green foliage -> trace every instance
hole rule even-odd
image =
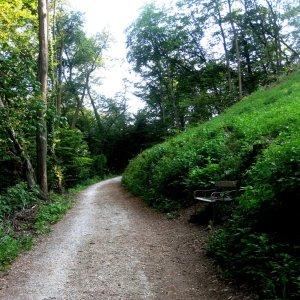
[[[55,142],[55,151],[58,163],[61,169],[62,181],[66,187],[71,187],[84,180],[91,177],[91,168],[93,163],[93,159],[90,156],[87,143],[84,140],[84,136],[82,132],[78,130],[73,130],[66,128],[61,128],[57,134]]]
[[[222,268],[227,276],[234,276],[239,283],[249,282],[255,288],[261,299],[298,299],[300,295],[300,285],[299,270],[300,266],[299,259],[299,246],[292,246],[287,243],[275,243],[270,235],[263,233],[254,232],[247,227],[237,228],[233,222],[231,227],[225,230],[218,231],[211,236],[208,250],[208,254],[214,258]]]
[[[239,200],[240,204],[235,211],[229,228],[225,231],[217,233],[211,240],[209,252],[222,266],[226,271],[240,279],[250,281],[257,289],[262,291],[262,297],[277,299],[297,299],[300,295],[300,285],[299,274],[300,264],[299,259],[300,243],[298,231],[300,216],[300,175],[299,171],[300,161],[300,138],[298,132],[294,132],[286,141],[281,135],[263,153],[256,163],[246,174],[248,187],[245,193]]]
[[[221,115],[205,123],[140,154],[136,159],[132,160],[123,175],[123,184],[136,194],[144,198],[146,202],[165,211],[169,210],[170,203],[175,202],[180,206],[188,204],[192,199],[192,194],[195,189],[209,188],[218,180],[238,180],[244,191],[235,201],[234,209],[227,229],[213,236],[210,243],[210,252],[229,275],[237,276],[242,280],[250,282],[262,292],[261,299],[296,299],[299,295],[299,236],[298,232],[300,216],[300,134],[300,73],[298,72],[271,89],[260,90],[233,106]]]
[[[0,271],[2,271],[22,252],[30,249],[33,243],[33,234],[45,233],[50,231],[50,225],[61,220],[63,216],[72,205],[72,201],[70,197],[51,194],[51,201],[47,202],[37,202],[36,195],[37,195],[36,191],[30,191],[25,184],[21,183],[15,187],[9,189],[7,193],[0,197],[2,199],[11,200],[6,202],[6,206],[2,206],[3,202],[1,202],[1,209],[4,210],[7,217],[7,211],[12,212],[23,208],[34,203],[37,203],[38,209],[35,215],[32,214],[34,226],[29,230],[22,230],[28,226],[25,222],[23,225],[21,231],[13,227],[10,220],[6,219],[0,222]]]
[[[203,32],[200,27],[195,28],[194,24],[187,22],[188,18],[181,18],[178,14],[170,13],[170,10],[163,6],[159,7],[156,3],[145,4],[138,19],[127,29],[128,60],[132,64],[135,71],[141,76],[142,80],[138,86],[140,90],[140,96],[153,111],[156,115],[156,119],[160,119],[163,114],[163,122],[165,126],[167,123],[170,128],[179,128],[184,126],[183,124],[190,114],[187,107],[195,106],[189,101],[195,89],[195,83],[203,78],[196,73],[194,69],[199,67],[205,59],[202,49],[197,42],[203,37]],[[189,57],[187,63],[185,57]]]
[[[6,192],[4,191],[11,186],[13,186],[18,183],[21,179],[22,177],[22,173],[20,169],[20,165],[19,161],[17,161],[11,158],[7,155],[3,155],[0,159],[0,183],[1,181],[0,189],[0,193]],[[7,150],[5,143],[0,140],[0,144],[1,144],[0,148],[1,150],[0,151],[5,153],[5,150]]]
[[[212,186],[213,186],[216,181],[217,178],[220,177],[219,171],[220,167],[217,163],[211,163],[202,168],[198,167],[197,167],[190,170],[186,183],[189,186],[193,186],[196,188],[195,189],[200,185],[206,188]]]
[[[18,211],[32,206],[32,205],[37,203],[38,199],[38,189],[36,188],[30,189],[25,182],[21,182],[12,187],[8,188],[6,192],[0,195],[0,271],[5,270],[5,267],[15,259],[22,251],[27,250],[31,247],[32,243],[32,238],[30,234],[26,234],[19,236],[15,233],[13,228],[10,224],[5,218],[11,217]]]
[[[5,270],[6,266],[14,260],[22,251],[30,249],[32,242],[32,237],[29,233],[22,236],[17,236],[9,222],[6,221],[5,218],[10,217],[15,213],[20,210],[30,207],[38,202],[38,189],[36,188],[30,189],[25,182],[21,182],[12,187],[9,188],[5,193],[0,196],[0,271]]]
[[[98,155],[93,156],[92,169],[95,177],[96,176],[100,178],[103,178],[105,174],[105,169],[107,161],[106,157],[102,154]]]
[[[22,251],[28,250],[31,248],[32,244],[32,238],[30,235],[26,235],[20,238],[17,238],[13,236],[13,230],[10,228],[6,226],[1,222],[0,225],[0,271],[4,271],[8,264],[12,262]]]
[[[9,188],[3,195],[0,195],[0,220],[7,216],[12,215],[15,211],[23,209],[28,207],[33,204],[37,202],[38,196],[38,189],[34,188],[32,189],[28,187],[27,183],[21,182],[14,186]]]
[[[72,200],[69,198],[65,196],[53,195],[52,198],[51,202],[47,203],[41,203],[39,206],[38,211],[35,218],[35,227],[37,231],[37,233],[45,233],[50,231],[51,230],[50,225],[55,223],[61,220],[68,209],[72,207]]]

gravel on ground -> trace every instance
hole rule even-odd
[[[148,207],[142,201],[125,190],[121,185],[121,177],[96,183],[80,193],[74,207],[70,210],[62,221],[54,225],[51,233],[43,236],[33,249],[20,256],[11,266],[7,274],[0,279],[0,299],[11,300],[48,300],[52,299],[67,300],[127,299],[132,300],[144,299],[201,300],[232,300],[253,299],[249,295],[228,282],[223,281],[217,273],[211,262],[205,255],[205,249],[208,233],[205,228],[187,222],[188,214],[172,220]]]

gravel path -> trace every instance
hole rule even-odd
[[[207,236],[207,231],[189,223],[183,217],[175,220],[169,220],[164,216],[145,206],[143,202],[126,191],[121,187],[120,178],[114,178],[91,186],[80,194],[75,205],[61,222],[55,225],[51,233],[42,237],[40,242],[30,251],[22,255],[11,267],[7,275],[0,279],[0,299],[11,300],[46,300],[55,299],[64,300],[126,299],[180,299],[184,300],[193,299],[207,300],[226,299],[250,299],[249,297],[222,282],[213,271],[209,261],[204,257],[204,247]]]

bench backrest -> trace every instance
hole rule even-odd
[[[215,183],[216,188],[236,188],[237,186],[237,180],[233,181],[219,181]]]

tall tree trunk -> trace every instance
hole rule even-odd
[[[96,69],[97,65],[96,67],[97,60],[99,57],[101,53],[102,49],[100,49],[95,57],[93,62],[91,66],[86,75],[85,80],[84,88],[81,97],[81,99],[78,99],[77,104],[76,110],[74,114],[70,128],[73,129],[75,129],[79,113],[81,108],[83,104],[84,98],[89,88],[89,83],[91,75]]]
[[[233,90],[232,85],[232,81],[230,67],[229,55],[226,42],[226,38],[222,23],[222,18],[220,10],[219,3],[216,3],[215,6],[218,18],[216,19],[219,26],[222,39],[223,47],[225,55],[226,64],[227,74],[227,79],[229,91],[231,94]]]
[[[62,40],[60,45],[58,61],[58,65],[57,78],[58,76],[56,83],[57,84],[56,89],[57,93],[56,104],[56,111],[58,119],[59,119],[61,115],[61,111],[62,87],[62,70],[63,68],[62,63],[64,47],[64,41]]]
[[[89,76],[87,76],[86,80],[81,97],[80,99],[78,96],[77,103],[77,104],[75,112],[73,116],[72,121],[70,128],[73,129],[75,129],[76,125],[80,110],[83,104],[84,98],[86,94],[87,89],[89,82]]]
[[[229,17],[230,22],[234,37],[234,41],[236,54],[237,64],[238,72],[239,90],[239,99],[242,99],[243,95],[242,80],[241,67],[240,54],[238,38],[237,31],[234,24],[232,16],[232,5],[231,0],[227,0],[230,17],[230,19]]]
[[[57,80],[56,71],[56,66],[55,68],[56,60],[56,55],[57,51],[56,46],[56,31],[55,27],[56,21],[56,0],[52,0],[52,2],[49,10],[49,6],[47,10],[48,12],[48,26],[49,30],[51,33],[51,39],[50,36],[50,32],[49,35],[49,72],[48,70],[52,90],[54,90],[56,86],[56,78]],[[50,11],[52,12],[51,17],[51,21],[50,18]]]
[[[39,31],[39,48],[38,71],[38,79],[41,85],[41,90],[40,99],[42,107],[38,113],[38,119],[39,127],[37,131],[37,181],[39,185],[44,197],[47,198],[48,196],[47,169],[47,126],[45,118],[45,114],[47,106],[47,91],[48,69],[48,5],[47,0],[39,0],[38,3]]]
[[[87,89],[88,93],[93,109],[94,113],[98,128],[100,133],[103,132],[103,128],[99,113],[98,114],[97,108],[95,104],[95,102],[91,94],[90,88],[88,87]]]
[[[274,38],[275,49],[276,61],[276,73],[279,74],[282,68],[282,53],[280,37],[280,29],[278,23],[278,16],[276,12],[275,12],[271,2],[268,0],[266,0],[266,2],[269,8],[270,14],[271,12],[272,22],[273,23],[272,25],[274,32],[275,33],[271,36]]]
[[[178,110],[176,102],[176,98],[174,90],[173,81],[171,74],[170,66],[168,64],[167,68],[168,80],[168,86],[169,94],[171,98],[172,106],[173,110],[174,124],[176,128],[180,128],[180,122],[178,112]]]
[[[160,114],[163,126],[164,125],[166,124],[166,115],[164,99],[164,94],[163,89],[164,91],[163,84],[163,77],[161,72],[160,71],[159,80],[159,93],[160,97],[158,99],[159,103]]]
[[[53,54],[53,58],[55,61],[56,65],[54,68],[54,80],[55,86],[54,86],[56,93],[56,99],[55,104],[57,119],[59,120],[61,113],[61,97],[62,91],[61,87],[62,81],[62,60],[64,44],[64,40],[62,38],[60,41],[60,47],[58,47],[57,42],[57,32],[56,28],[57,24],[56,25],[57,15],[57,0],[53,0],[52,2],[53,16],[51,28],[52,27],[51,33],[52,32]]]

